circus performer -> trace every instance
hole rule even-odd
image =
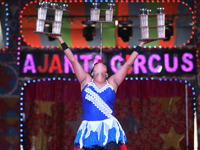
[[[103,64],[103,60],[99,60],[93,67],[91,74],[84,71],[82,67],[76,59],[70,49],[64,41],[61,36],[51,36],[56,39],[60,42],[65,54],[71,63],[73,67],[76,77],[79,82],[81,87],[82,99],[83,115],[83,119],[81,124],[79,128],[74,142],[75,146],[74,150],[104,150],[102,149],[111,150],[125,150],[127,149],[125,144],[127,140],[125,133],[120,124],[114,115],[113,111],[115,98],[116,93],[119,86],[123,81],[126,76],[129,69],[132,65],[137,57],[139,53],[143,51],[142,47],[147,41],[142,41],[132,53],[129,58],[120,69],[116,73],[109,77],[108,77],[106,64]]]

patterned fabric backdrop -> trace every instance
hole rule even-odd
[[[125,80],[119,88],[117,93],[114,112],[116,116],[119,120],[126,133],[128,139],[127,146],[130,150],[136,149],[139,150],[150,149],[154,150],[156,149],[171,150],[178,149],[176,150],[186,149],[185,126],[185,84],[181,82],[175,81],[143,80]],[[24,148],[27,150],[33,149],[38,150],[53,150],[57,149],[62,150],[72,150],[75,136],[82,119],[81,97],[80,86],[78,82],[73,80],[57,80],[51,80],[31,82],[24,88],[25,118],[24,127],[25,131],[24,144]],[[191,87],[188,87],[189,129],[189,146],[193,148],[193,130],[192,93]]]
[[[20,118],[19,113],[19,97],[0,97],[0,135],[0,149],[3,150],[18,150],[19,148],[19,122]]]

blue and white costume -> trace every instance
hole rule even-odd
[[[85,86],[82,91],[82,98],[83,116],[83,120],[80,126],[75,139],[75,146],[80,149],[84,147],[87,148],[93,148],[96,146],[104,147],[105,148],[107,144],[111,142],[115,142],[119,144],[119,146],[125,144],[126,140],[126,136],[120,124],[115,117],[113,112],[115,97],[115,92],[112,86],[108,83],[101,88],[98,88],[94,82],[92,81]]]

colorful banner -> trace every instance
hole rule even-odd
[[[144,53],[138,55],[138,56],[128,73],[128,76],[150,76],[163,75],[167,76],[174,75],[179,75],[196,74],[196,69],[195,50],[184,50],[172,49],[170,50],[158,50],[144,51]],[[62,51],[50,50],[45,51],[35,50],[31,50],[27,51],[21,51],[20,68],[20,76],[58,76],[67,75],[72,76],[74,75],[74,71],[71,64],[67,58]],[[123,65],[130,55],[133,50],[128,50],[126,49],[122,50],[116,49],[111,52],[104,52],[102,57],[104,61],[108,68],[108,74],[111,75],[117,72],[122,65]],[[98,50],[80,50],[74,49],[73,51],[74,55],[86,72],[90,72],[92,68],[94,63],[96,63],[100,57]]]

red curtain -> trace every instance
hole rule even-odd
[[[127,148],[131,150],[135,149],[140,150],[147,150],[163,149],[165,150],[186,149],[185,101],[185,83],[173,80],[174,81],[145,80],[147,79],[140,80],[130,79],[124,81],[120,86],[117,93],[114,110],[116,117],[120,122],[126,133],[127,137]],[[36,150],[73,150],[73,143],[79,126],[82,120],[82,108],[80,86],[78,82],[73,80],[59,78],[54,80],[50,80],[31,82],[25,86],[24,93],[24,109],[25,113],[24,130],[24,149],[29,150],[33,148]],[[189,146],[193,148],[193,112],[192,91],[191,86],[188,86],[188,94],[189,138]]]

